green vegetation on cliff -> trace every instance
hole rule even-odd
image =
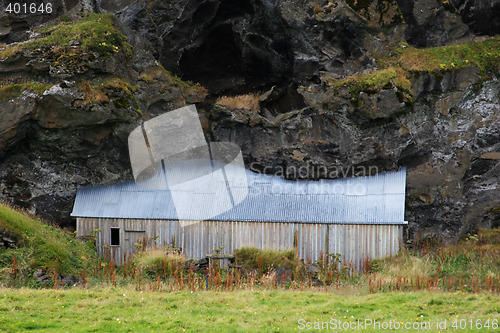
[[[9,46],[0,52],[0,60],[9,57],[20,51],[50,48],[56,48],[69,49],[72,47],[79,47],[82,52],[91,51],[95,52],[101,56],[106,57],[118,52],[122,52],[129,58],[132,53],[132,48],[123,33],[114,27],[115,17],[113,14],[101,14],[87,13],[80,20],[73,22],[64,21],[54,26],[47,27],[43,28],[38,31],[42,37]],[[63,55],[63,50],[59,49],[54,52]]]
[[[0,86],[0,103],[8,101],[22,94],[22,92],[27,90],[35,93],[40,95],[46,90],[50,88],[53,85],[37,82],[26,82],[28,83],[12,84]]]
[[[483,73],[488,69],[498,70],[500,65],[500,36],[495,36],[479,42],[461,44],[423,49],[419,49],[408,46],[397,52],[395,57],[389,60],[388,64],[393,64],[407,71],[422,72],[444,72],[473,66],[479,68]]]
[[[86,80],[79,83],[78,88],[85,93],[85,99],[80,103],[76,103],[77,106],[89,104],[106,104],[112,101],[117,108],[122,108],[130,106],[134,107],[136,110],[138,107],[138,103],[137,98],[132,94],[137,91],[137,87],[133,85],[129,82],[119,77],[113,77],[104,80],[101,82],[91,82]]]
[[[395,87],[400,91],[412,94],[410,78],[413,73],[421,73],[428,72],[440,75],[449,72],[469,67],[478,67],[483,74],[489,69],[498,70],[500,62],[500,36],[495,36],[478,42],[431,48],[419,49],[403,44],[397,47],[389,57],[380,61],[380,69],[370,74],[356,74],[344,79],[336,79],[326,76],[324,79],[329,86],[338,89],[345,86],[349,87],[349,91],[353,96],[362,91],[370,93],[374,93],[383,88],[390,88]]]
[[[0,204],[0,234],[15,242],[16,248],[0,249],[0,279],[12,279],[17,275],[29,275],[30,271],[36,268],[41,268],[47,271],[65,275],[81,276],[83,270],[89,270],[95,262],[95,252],[88,244],[78,241],[70,234],[32,218],[6,205]]]
[[[170,92],[174,89],[182,91],[182,97],[188,99],[193,97],[206,95],[206,90],[201,86],[184,81],[167,71],[160,65],[147,67],[138,77],[128,75],[121,66],[133,53],[132,46],[128,43],[125,35],[115,27],[116,17],[112,14],[83,13],[81,18],[72,20],[67,19],[61,20],[58,24],[37,29],[38,36],[26,42],[9,45],[0,50],[0,59],[23,59],[28,63],[32,62],[38,65],[37,71],[45,75],[44,81],[57,84],[61,78],[77,81],[77,88],[86,94],[83,99],[76,99],[71,106],[89,108],[94,104],[113,105],[117,108],[129,108],[141,114],[139,98],[140,94],[150,95],[153,90],[160,93]],[[26,90],[40,94],[52,85],[35,82],[17,82],[22,79],[16,77],[0,86],[0,102],[6,102],[21,95]],[[98,61],[112,58],[104,70]],[[39,75],[33,80],[41,80]],[[26,66],[26,72],[31,67]]]
[[[345,79],[339,79],[325,78],[328,85],[336,89],[338,89],[344,86],[348,86],[351,96],[356,96],[361,92],[375,93],[382,88],[386,87],[390,88],[394,86],[400,91],[411,94],[411,84],[406,73],[403,69],[395,67],[391,67],[383,69],[367,74],[359,74],[353,75]]]
[[[169,86],[181,88],[185,96],[192,94],[196,95],[205,96],[207,92],[206,88],[198,84],[195,84],[189,81],[184,81],[174,74],[167,70],[159,63],[158,66],[142,73],[138,76],[138,80],[142,81],[148,84],[166,83],[169,85],[164,85],[160,90],[161,93],[168,92],[166,91],[171,87]]]

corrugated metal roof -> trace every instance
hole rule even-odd
[[[233,208],[210,219],[220,221],[304,222],[313,223],[380,224],[407,224],[404,220],[406,169],[402,167],[399,171],[382,173],[374,176],[315,181],[291,181],[275,176],[258,174],[246,169],[248,196]],[[78,190],[71,216],[76,217],[127,218],[142,219],[178,219],[171,190],[153,190],[140,187],[133,181],[106,186],[85,187]],[[198,191],[194,186],[176,187],[176,197],[180,193],[185,196],[183,211],[189,210],[194,202],[205,202],[207,207],[191,207],[196,210],[204,209],[218,211],[217,203],[212,200],[214,193],[210,191]],[[237,187],[245,182],[236,182],[230,186]],[[188,200],[195,196],[198,200]]]

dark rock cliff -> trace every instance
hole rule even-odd
[[[2,83],[0,90],[0,198],[9,201],[51,221],[55,221],[64,226],[73,227],[70,214],[76,189],[81,186],[111,183],[132,177],[130,167],[127,144],[128,133],[142,122],[157,115],[163,111],[202,101],[205,95],[203,88],[185,83],[164,69],[152,56],[148,46],[138,38],[126,38],[118,27],[113,16],[93,15],[82,18],[74,13],[46,33],[44,29],[37,33],[31,32],[32,38],[18,47],[3,49],[4,60],[0,61],[0,76]],[[78,39],[79,33],[87,37]]]
[[[89,51],[73,40],[64,53],[55,46],[21,50],[0,60],[0,79],[19,90],[19,94],[0,99],[0,197],[26,207],[48,219],[69,224],[68,216],[76,187],[89,184],[109,183],[130,178],[126,141],[129,131],[141,121],[188,103],[197,102],[206,133],[210,140],[231,141],[241,146],[247,166],[262,172],[281,173],[288,178],[342,177],[365,171],[372,172],[408,167],[407,190],[407,237],[434,236],[453,239],[478,227],[500,226],[500,129],[498,39],[484,39],[498,34],[498,1],[376,0],[352,1],[247,0],[243,1],[215,0],[142,1],[124,0],[59,1],[64,17],[75,20],[83,8],[99,12],[113,12],[119,20],[114,25],[125,34],[133,52],[127,51],[127,44],[114,42],[117,49],[109,54],[99,48]],[[11,15],[2,17],[0,42],[8,44],[38,37],[26,32],[30,26],[45,23]],[[215,101],[222,95],[236,95],[254,93],[258,104],[233,106]],[[421,52],[414,48],[444,46],[457,41],[470,46],[455,48],[437,48]],[[167,71],[187,80],[197,81],[209,90],[206,99],[203,89],[182,82]],[[25,85],[33,81],[46,86]],[[293,173],[300,168],[306,173]]]

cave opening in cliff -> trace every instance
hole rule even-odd
[[[180,60],[179,65],[184,79],[190,80],[198,82],[208,88],[211,93],[243,93],[269,86],[269,80],[273,71],[271,63],[272,59],[268,59],[265,52],[259,52],[264,46],[251,48],[242,46],[243,42],[238,34],[234,33],[230,25],[221,25],[213,30],[199,47],[187,50],[183,54]]]
[[[242,57],[241,50],[236,44],[231,25],[227,24],[216,27],[210,32],[202,44],[198,47],[186,50],[179,61],[179,65],[184,78],[190,80],[198,82],[206,87],[210,90],[218,89],[217,81],[230,79],[230,77],[241,73],[241,68],[240,64]]]
[[[180,76],[185,80],[189,80],[200,83],[208,89],[210,93],[215,95],[228,94],[239,94],[265,90],[285,79],[292,72],[293,62],[293,57],[290,44],[283,31],[275,32],[276,26],[271,18],[265,18],[270,13],[257,12],[252,1],[220,1],[217,7],[208,5],[200,6],[192,17],[203,18],[200,22],[204,26],[193,38],[193,42],[182,50],[177,66]],[[211,22],[205,21],[210,16]]]

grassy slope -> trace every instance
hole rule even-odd
[[[17,241],[18,249],[0,249],[0,278],[9,278],[11,274],[13,260],[15,255],[17,260],[16,269],[27,273],[34,268],[40,267],[50,271],[66,275],[80,276],[83,269],[89,269],[90,265],[95,261],[95,253],[88,245],[75,240],[73,236],[57,228],[52,227],[44,223],[27,216],[9,207],[0,204],[0,231],[9,235]]]
[[[436,332],[436,320],[448,320],[448,325],[456,318],[475,321],[500,320],[500,299],[496,296],[485,294],[474,295],[458,293],[451,294],[429,293],[388,293],[363,296],[305,292],[244,290],[233,292],[176,292],[172,293],[158,292],[139,292],[132,289],[107,288],[88,290],[76,289],[55,291],[51,290],[0,289],[0,325],[4,332],[33,330],[51,332],[60,331],[83,332],[94,331],[133,332],[162,332],[166,331],[183,332],[277,332],[300,331],[298,325],[299,318],[311,322],[327,322],[332,319],[352,321],[370,319],[380,322],[413,322],[431,321],[431,332]],[[385,330],[356,330],[352,332],[381,332]],[[475,332],[478,330],[468,328],[459,332]],[[491,328],[483,332],[498,331]]]

